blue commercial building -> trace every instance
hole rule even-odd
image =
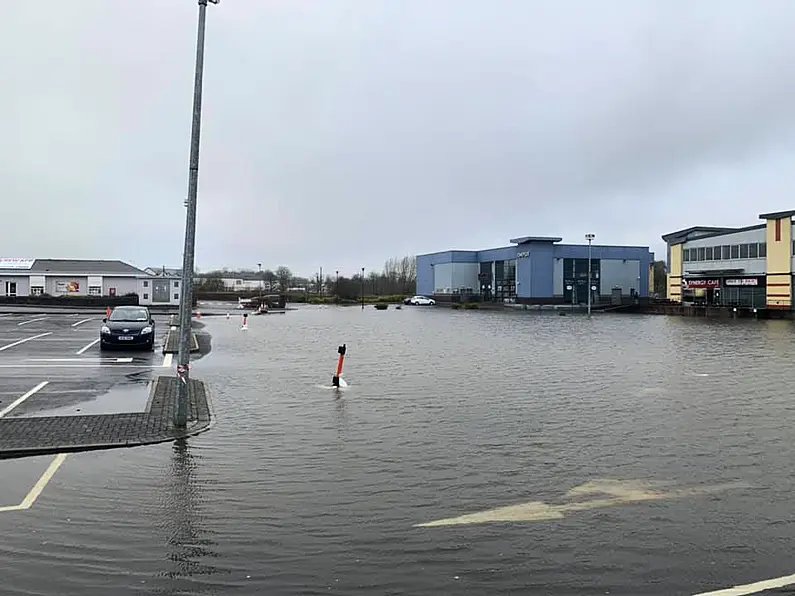
[[[588,296],[588,245],[561,244],[562,238],[529,236],[511,239],[511,246],[482,250],[453,250],[417,256],[417,294],[444,298],[445,295],[476,296],[485,301],[512,302],[529,304],[586,303]],[[609,246],[593,244],[591,248],[591,272],[592,302],[599,303],[630,296],[648,297],[653,278],[652,271],[654,256],[647,247],[623,246]]]

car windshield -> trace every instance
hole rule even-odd
[[[140,308],[118,308],[112,312],[109,320],[114,321],[122,321],[133,322],[131,321],[142,322],[148,320],[148,314],[146,309]]]

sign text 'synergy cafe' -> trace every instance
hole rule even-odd
[[[720,288],[720,279],[693,279],[691,280],[683,280],[682,285],[684,289]]]

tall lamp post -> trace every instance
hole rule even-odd
[[[585,239],[587,240],[588,244],[588,272],[587,276],[588,284],[587,292],[588,290],[587,305],[587,313],[590,318],[591,314],[592,292],[591,284],[592,248],[592,242],[595,238],[595,235],[591,233],[585,235]]]
[[[190,154],[188,195],[185,202],[186,210],[186,220],[182,276],[182,287],[179,318],[180,322],[180,331],[177,372],[179,379],[176,411],[174,415],[174,422],[176,427],[186,428],[187,422],[191,329],[195,251],[196,213],[198,181],[202,95],[206,15],[208,1],[216,5],[221,0],[198,0],[199,7],[192,120]]]
[[[335,286],[335,295],[337,300],[339,300],[339,271],[335,270],[336,277]]]
[[[263,280],[262,275],[262,264],[258,262],[259,278],[259,305],[261,309],[262,303]]]
[[[364,277],[365,269],[363,266],[361,269],[361,307],[363,311],[365,306],[364,293]]]

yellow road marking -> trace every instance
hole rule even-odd
[[[750,584],[714,591],[697,594],[694,596],[744,596],[778,588],[785,587],[795,584],[795,574],[774,579],[757,582]]]
[[[56,456],[42,475],[20,504],[12,506],[4,506],[0,507],[0,513],[14,511],[26,510],[31,507],[63,463],[68,455],[61,453]],[[0,412],[0,419],[31,396],[46,386],[49,382],[43,381],[16,400]]]
[[[48,467],[20,504],[19,505],[0,507],[0,513],[6,512],[26,510],[31,508],[56,473],[67,457],[66,453],[57,454]]]
[[[739,488],[748,488],[746,483],[729,483],[704,487],[677,489],[666,491],[660,490],[666,483],[637,481],[598,480],[583,484],[567,492],[565,498],[571,500],[593,495],[609,495],[606,497],[576,501],[560,504],[550,504],[539,501],[535,501],[504,507],[418,524],[414,527],[434,527],[502,522],[523,522],[556,520],[564,518],[569,513],[666,499],[670,499],[709,494]]]

